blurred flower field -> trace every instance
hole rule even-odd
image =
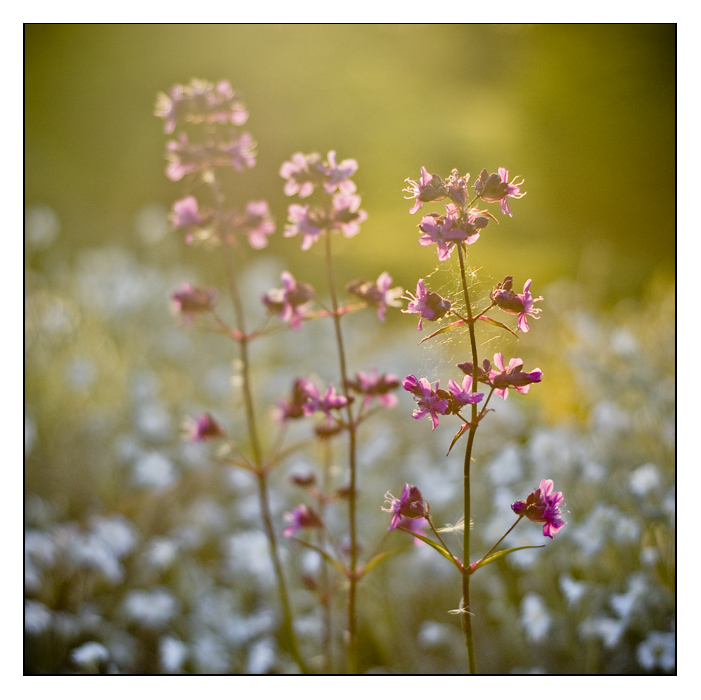
[[[210,410],[234,437],[243,430],[239,367],[225,337],[186,324],[169,308],[171,293],[185,282],[210,284],[184,265],[164,210],[152,207],[139,213],[140,249],[112,246],[84,249],[56,264],[51,255],[60,223],[47,206],[27,210],[25,318],[25,673],[297,673],[297,667],[281,639],[273,577],[252,477],[222,460],[205,444],[185,441],[183,421]],[[487,550],[514,520],[509,505],[531,491],[545,475],[566,495],[566,527],[543,550],[522,550],[475,574],[473,589],[478,663],[482,673],[652,674],[675,673],[675,449],[674,286],[654,281],[644,300],[625,301],[604,312],[588,305],[586,284],[562,279],[542,289],[544,314],[538,321],[538,338],[519,341],[519,354],[537,358],[545,378],[523,402],[499,401],[476,442],[473,495],[476,547]],[[401,391],[398,405],[360,427],[358,524],[361,551],[402,546],[402,551],[378,565],[358,588],[360,668],[369,673],[463,673],[465,649],[458,619],[449,613],[460,604],[451,567],[426,546],[413,546],[401,532],[387,532],[388,518],[381,510],[385,492],[399,493],[405,481],[419,485],[438,523],[454,523],[461,517],[461,456],[445,457],[452,431],[411,419],[412,397]],[[387,324],[377,324],[372,309],[347,317],[351,373],[375,366],[381,373],[438,375],[438,367],[461,356],[464,338],[448,338],[434,345],[428,362],[414,320],[389,308]],[[321,321],[314,320],[295,330],[258,339],[253,383],[264,414],[262,435],[272,435],[273,408],[301,372],[331,379],[339,371]],[[325,641],[322,611],[309,579],[319,574],[320,556],[290,540],[279,539],[302,653],[313,672],[343,672],[344,591],[341,586],[332,609],[334,637]],[[331,442],[327,455],[308,447],[291,454],[271,475],[272,508],[278,535],[287,524],[283,516],[307,497],[290,476],[315,472],[326,459],[334,476],[343,482],[343,457]],[[285,261],[264,253],[251,257],[242,287],[253,301],[278,284]],[[544,543],[540,527],[523,525],[509,536],[509,547]],[[343,500],[329,505],[328,523],[345,518]],[[308,427],[293,426],[302,442]]]

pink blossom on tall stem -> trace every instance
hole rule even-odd
[[[283,189],[285,195],[290,196],[297,194],[302,198],[310,196],[316,187],[325,184],[327,174],[318,153],[307,155],[299,152],[292,155],[291,160],[282,164],[279,171],[280,176],[287,180]]]
[[[529,292],[532,280],[527,280],[523,288],[523,292],[520,294],[515,293],[512,289],[513,278],[509,276],[505,278],[504,282],[498,283],[496,288],[491,293],[491,300],[504,311],[509,314],[518,315],[517,326],[520,331],[525,332],[529,332],[529,327],[527,315],[537,319],[542,310],[538,308],[533,308],[535,303],[543,299],[543,296],[535,298]]]
[[[533,522],[543,523],[543,535],[554,539],[554,535],[562,529],[566,523],[562,520],[560,506],[564,500],[564,495],[560,492],[553,493],[553,481],[543,479],[540,483],[539,488],[535,490],[524,500],[517,501],[510,506],[517,515],[525,516]]]
[[[443,199],[447,196],[442,179],[437,175],[432,175],[422,165],[420,178],[417,182],[408,178],[404,181],[410,185],[402,191],[409,193],[404,199],[415,199],[414,205],[410,208],[410,214],[413,214],[423,207],[424,202],[437,201]]]
[[[471,245],[480,237],[479,229],[484,228],[488,225],[489,221],[479,210],[471,210],[466,214],[460,211],[453,203],[445,205],[446,214],[442,215],[432,213],[422,218],[419,228],[423,235],[419,238],[419,242],[423,247],[437,243],[437,255],[439,260],[443,261],[449,259],[456,244],[462,242],[466,245]]]
[[[345,159],[339,164],[336,163],[336,155],[335,151],[329,151],[327,158],[326,175],[328,180],[323,189],[328,193],[332,193],[337,190],[341,193],[347,195],[353,194],[356,190],[356,185],[350,178],[354,175],[358,168],[358,162],[354,159]]]
[[[285,228],[283,234],[286,237],[291,237],[297,235],[298,233],[302,235],[302,250],[308,250],[314,242],[318,240],[324,230],[317,225],[316,221],[310,218],[309,205],[292,204],[288,208],[288,218],[290,223]]]
[[[336,410],[345,407],[349,402],[349,398],[337,394],[335,387],[330,384],[323,396],[312,382],[308,382],[305,388],[309,398],[304,407],[305,414],[309,416],[316,412],[323,412],[329,421],[334,420],[330,410]]]
[[[457,413],[462,407],[466,405],[478,403],[484,398],[484,394],[472,392],[472,376],[466,375],[463,380],[461,385],[451,379],[448,384],[448,390],[450,394],[449,400],[454,413]]]
[[[363,210],[358,210],[362,199],[359,195],[351,194],[337,193],[333,195],[332,203],[334,212],[333,213],[331,229],[335,231],[340,229],[344,236],[348,238],[355,236],[360,230],[360,224],[367,219],[367,213]]]
[[[422,323],[424,319],[436,321],[443,317],[451,308],[451,302],[434,292],[427,290],[423,279],[419,279],[416,288],[416,294],[414,295],[407,291],[405,298],[410,301],[407,308],[403,313],[419,313],[419,319],[417,330],[422,330]]]
[[[248,237],[249,243],[253,249],[262,249],[268,245],[268,241],[267,236],[271,235],[275,230],[275,224],[270,214],[268,203],[264,200],[252,201],[247,204],[245,212],[239,225]]]
[[[319,514],[313,509],[302,504],[283,516],[291,524],[283,530],[284,537],[290,537],[296,532],[301,529],[318,529],[323,527],[323,522]]]
[[[377,397],[384,406],[388,408],[394,407],[397,403],[397,397],[390,392],[399,387],[399,380],[397,376],[393,374],[384,374],[380,375],[374,368],[371,373],[358,372],[354,379],[348,380],[348,385],[355,393],[364,394],[364,406],[369,405],[374,397]]]
[[[388,306],[397,307],[401,306],[400,300],[402,292],[401,287],[397,287],[391,288],[392,278],[387,272],[381,273],[376,282],[369,282],[363,279],[349,283],[346,288],[352,293],[364,300],[371,305],[377,307],[378,317],[381,321],[385,322],[385,315]]]
[[[385,495],[385,502],[390,507],[381,510],[394,514],[388,530],[394,529],[399,525],[403,518],[423,518],[429,514],[429,506],[424,500],[420,490],[415,486],[409,486],[409,484],[405,484],[400,498],[395,498],[389,491]]]
[[[201,442],[219,438],[225,436],[226,432],[222,425],[217,421],[208,413],[204,413],[189,424],[189,439],[194,442]]]
[[[439,390],[439,383],[437,380],[435,391],[431,386],[430,382],[426,378],[418,379],[413,375],[408,375],[403,381],[403,388],[413,394],[417,402],[417,406],[412,414],[413,418],[418,420],[427,415],[432,419],[432,431],[439,425],[439,415],[445,415],[450,411],[450,406],[448,398],[449,393]]]
[[[512,358],[509,363],[505,368],[502,353],[498,353],[494,355],[494,364],[497,369],[489,369],[488,383],[495,388],[495,393],[505,399],[507,398],[509,388],[512,387],[522,394],[526,394],[529,390],[532,383],[540,383],[542,376],[542,372],[537,368],[528,373],[522,371],[523,364],[523,360],[519,358]]]
[[[305,304],[316,296],[312,287],[305,283],[298,283],[290,272],[284,271],[281,275],[283,289],[273,289],[263,295],[262,301],[270,311],[277,314],[295,330],[299,329],[304,318]]]
[[[500,202],[502,213],[512,216],[507,199],[514,198],[518,199],[525,196],[526,192],[521,192],[520,187],[524,183],[523,179],[517,182],[518,178],[514,178],[511,182],[508,182],[508,171],[504,168],[499,168],[497,173],[488,174],[487,170],[483,169],[478,180],[475,181],[474,185],[475,193],[482,199],[487,202]]]
[[[184,283],[178,291],[174,292],[171,296],[175,308],[184,318],[187,324],[191,323],[195,314],[208,312],[214,310],[214,301],[216,297],[216,290],[212,289],[206,290],[200,289],[193,286],[188,283]]]

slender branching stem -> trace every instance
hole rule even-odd
[[[356,600],[357,578],[356,574],[357,562],[356,501],[356,439],[357,425],[354,419],[351,405],[346,362],[337,295],[332,260],[331,241],[330,232],[326,233],[326,263],[332,307],[332,313],[344,395],[350,399],[346,407],[349,439],[349,470],[350,474],[349,495],[350,564],[349,596],[348,609],[348,672],[353,674],[358,672],[357,648],[357,621]]]
[[[291,653],[301,672],[306,673],[307,669],[299,650],[293,622],[293,615],[278,546],[270,505],[268,489],[268,470],[264,464],[261,444],[259,438],[253,399],[253,392],[250,375],[250,363],[248,350],[249,338],[246,333],[245,315],[242,301],[238,288],[236,272],[230,245],[223,241],[224,254],[229,289],[234,308],[236,325],[241,334],[238,342],[243,398],[249,436],[257,480],[259,500],[262,519],[277,583],[278,593],[282,610],[284,632],[289,644]]]
[[[470,551],[471,504],[470,475],[472,449],[475,435],[478,426],[477,415],[477,404],[472,404],[471,425],[469,431],[464,461],[464,534],[463,561],[465,568],[462,579],[462,611],[463,627],[468,656],[469,669],[471,674],[476,674],[476,664],[470,604],[470,577],[469,573]],[[468,320],[472,355],[473,373],[472,391],[477,389],[478,360],[474,321],[469,296],[462,244],[457,245],[464,298]]]

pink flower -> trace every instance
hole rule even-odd
[[[529,291],[531,286],[532,280],[527,280],[523,288],[523,293],[519,294],[512,291],[512,277],[509,276],[492,291],[491,296],[492,301],[507,313],[518,315],[517,328],[523,332],[528,332],[529,328],[527,317],[529,315],[537,319],[542,310],[534,307],[535,303],[543,299],[542,297],[533,298]]]
[[[299,152],[292,155],[291,160],[282,164],[279,175],[287,180],[284,186],[284,192],[288,197],[298,193],[301,198],[309,197],[316,187],[325,184],[326,178],[326,172],[319,155],[315,153],[308,155]]]
[[[450,380],[448,384],[448,389],[450,393],[450,398],[451,408],[453,413],[457,413],[463,406],[478,403],[484,398],[484,393],[472,393],[472,376],[466,375],[463,380],[461,385],[457,384],[454,380]]]
[[[407,291],[405,298],[410,301],[407,308],[403,313],[419,313],[419,319],[417,330],[422,330],[422,323],[423,319],[436,321],[443,317],[451,308],[451,302],[434,292],[427,290],[422,278],[417,283],[415,296]]]
[[[299,329],[304,318],[305,304],[315,297],[315,293],[312,287],[305,283],[298,283],[290,272],[284,271],[281,275],[283,289],[274,289],[263,295],[262,301],[270,311],[277,314],[295,330]]]
[[[334,386],[330,383],[323,397],[316,386],[309,380],[305,387],[308,396],[308,400],[304,406],[304,413],[309,416],[316,412],[323,412],[326,416],[330,423],[333,419],[330,411],[342,408],[349,403],[349,399],[344,396],[338,395]]]
[[[388,306],[397,307],[402,304],[399,300],[402,291],[400,287],[390,288],[392,281],[392,277],[386,272],[382,272],[375,283],[362,280],[357,280],[347,285],[347,290],[356,295],[371,305],[377,307],[379,319],[384,322],[385,318],[386,310]]]
[[[515,177],[509,184],[508,179],[508,171],[504,168],[499,168],[497,173],[488,174],[487,170],[483,169],[478,180],[474,184],[475,193],[482,199],[487,202],[500,202],[503,215],[504,214],[512,215],[508,205],[508,198],[522,198],[526,193],[520,191],[520,187],[523,183],[522,178],[518,183]]]
[[[194,314],[208,312],[214,310],[214,301],[216,297],[216,291],[212,289],[204,290],[194,287],[188,283],[184,283],[178,291],[174,292],[171,296],[176,310],[183,315],[187,324],[191,323]]]
[[[389,393],[399,387],[399,380],[397,376],[393,374],[384,374],[380,375],[374,368],[369,375],[363,372],[357,373],[354,379],[348,381],[349,387],[357,393],[365,395],[364,402],[366,406],[372,401],[373,397],[377,397],[384,406],[389,408],[395,407],[397,401],[396,395]]]
[[[356,185],[349,178],[353,176],[358,168],[357,160],[349,159],[343,160],[340,164],[336,164],[335,151],[329,151],[325,171],[328,180],[323,189],[328,193],[333,193],[337,188],[339,192],[345,195],[353,194],[356,190]]]
[[[543,535],[554,539],[554,535],[566,524],[561,517],[560,505],[564,500],[563,494],[559,492],[553,493],[553,480],[544,480],[540,481],[540,486],[524,500],[517,501],[511,505],[512,510],[519,516],[525,516],[532,521],[543,523]]]
[[[438,259],[442,261],[449,259],[457,242],[464,242],[466,246],[474,243],[479,237],[479,229],[486,227],[489,222],[486,217],[481,216],[482,212],[478,210],[471,210],[466,214],[462,213],[453,203],[445,205],[446,214],[440,215],[433,213],[423,217],[419,226],[420,231],[424,234],[419,238],[419,242],[423,247],[436,243]]]
[[[285,537],[290,537],[300,529],[317,529],[323,527],[323,522],[320,516],[317,512],[303,504],[284,515],[285,520],[292,523],[282,531]]]
[[[413,394],[417,403],[417,407],[413,412],[412,416],[417,420],[427,415],[432,419],[432,431],[439,425],[439,415],[446,415],[450,409],[450,404],[448,399],[449,393],[439,390],[439,383],[437,380],[435,391],[431,386],[430,382],[425,378],[419,380],[413,375],[408,375],[403,382],[403,388]]]
[[[367,219],[367,213],[363,210],[359,210],[361,199],[360,195],[350,194],[345,194],[340,192],[333,195],[332,203],[333,207],[333,212],[331,226],[331,230],[336,231],[340,229],[344,236],[348,238],[355,236],[360,230],[360,224]]]
[[[226,435],[225,429],[208,413],[204,413],[195,420],[189,427],[189,439],[194,442],[201,442],[219,438]]]
[[[407,178],[405,181],[409,186],[402,191],[409,193],[404,199],[415,199],[414,204],[410,210],[410,214],[413,214],[423,207],[423,202],[437,201],[444,199],[447,195],[442,179],[437,175],[432,175],[427,171],[425,167],[421,167],[421,176],[418,182]]]
[[[292,204],[288,208],[288,216],[290,223],[285,229],[283,233],[284,237],[291,237],[297,235],[298,233],[302,235],[302,250],[308,250],[315,241],[321,236],[323,229],[316,225],[317,221],[310,217],[310,209],[309,205]]]
[[[429,509],[428,505],[424,500],[420,491],[416,486],[409,486],[409,484],[405,484],[400,499],[394,497],[388,491],[385,495],[385,502],[390,507],[381,509],[394,515],[388,529],[391,530],[396,528],[400,523],[403,517],[412,519],[423,518],[429,513]]]
[[[262,249],[268,245],[268,241],[267,236],[271,235],[275,230],[275,224],[270,214],[268,202],[261,200],[259,201],[252,201],[247,204],[244,216],[238,225],[248,237],[249,243],[253,249]]]
[[[524,394],[528,392],[532,383],[539,383],[542,377],[542,373],[538,367],[529,373],[522,372],[523,362],[520,358],[512,358],[506,368],[504,365],[502,353],[498,353],[494,355],[494,364],[497,369],[490,369],[488,373],[488,379],[487,383],[495,388],[495,393],[505,399],[507,398],[509,388],[513,386],[519,393]]]

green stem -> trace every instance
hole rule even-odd
[[[482,558],[482,560],[490,556],[499,545],[518,524],[524,516],[520,515],[517,520],[507,531],[492,547]]]
[[[357,619],[356,602],[357,578],[356,574],[357,562],[356,503],[356,424],[354,419],[350,401],[346,405],[349,439],[349,469],[350,473],[349,496],[350,561],[349,599],[348,608],[348,673],[353,674],[358,673],[357,644]],[[332,259],[330,231],[325,235],[326,243],[326,257],[328,281],[332,305],[332,313],[344,395],[349,398],[350,393],[349,389],[344,346],[336,292]]]
[[[259,438],[253,401],[253,393],[250,375],[250,364],[248,350],[248,344],[250,340],[246,334],[244,310],[236,281],[236,275],[230,246],[223,241],[227,274],[230,292],[234,307],[237,327],[241,334],[239,342],[242,386],[247,424],[256,471],[260,509],[277,583],[279,597],[282,608],[284,633],[288,640],[291,653],[302,673],[307,673],[306,665],[300,653],[294,628],[293,616],[279,551],[270,505],[267,470],[263,463],[261,446]]]
[[[464,461],[464,534],[463,561],[466,568],[462,580],[462,610],[463,628],[467,650],[469,670],[471,674],[476,674],[476,664],[470,604],[470,577],[468,572],[470,560],[471,491],[470,486],[470,471],[474,438],[478,426],[477,415],[477,404],[472,404],[471,426],[469,431]],[[457,245],[464,298],[468,319],[472,354],[473,372],[472,391],[477,389],[478,358],[473,316],[470,302],[465,270],[462,243]]]

